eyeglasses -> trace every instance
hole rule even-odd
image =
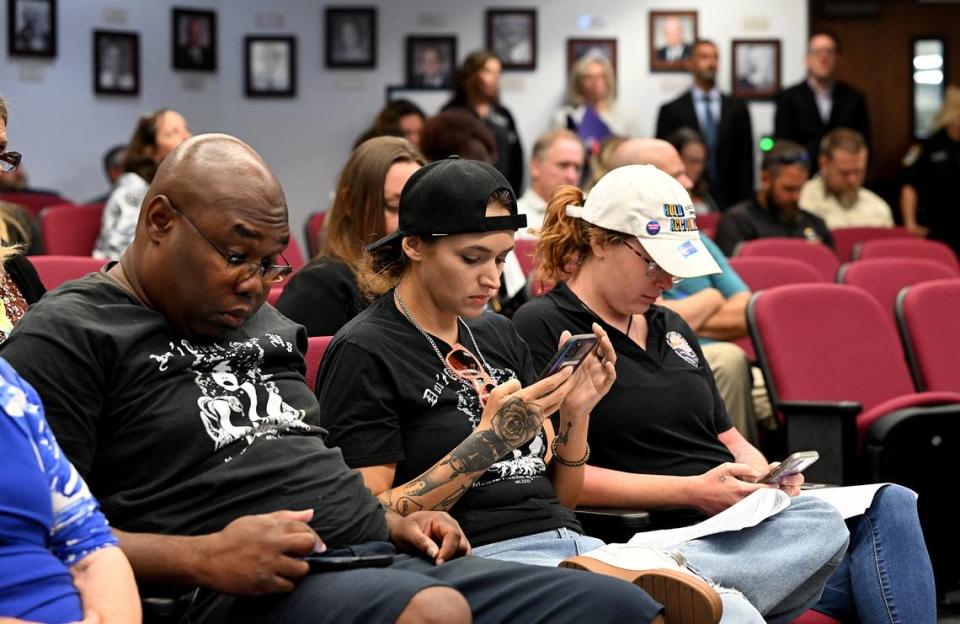
[[[185,219],[204,240],[226,260],[229,270],[235,272],[235,281],[245,281],[258,274],[261,280],[268,282],[277,282],[282,280],[293,271],[293,267],[288,264],[284,256],[280,253],[280,258],[286,264],[278,265],[269,263],[265,260],[258,263],[246,261],[241,255],[226,252],[210,240],[194,222],[185,214],[174,206],[169,197],[161,196],[165,199],[172,209]]]
[[[445,362],[449,369],[461,379],[471,384],[478,395],[481,404],[485,406],[490,394],[496,385],[484,368],[478,358],[463,346],[457,343],[452,348],[445,358]]]
[[[21,153],[12,151],[0,153],[0,170],[6,172],[10,172],[17,169],[21,161],[22,157]]]
[[[665,277],[669,277],[672,283],[675,284],[679,283],[684,279],[672,275],[666,271],[654,260],[645,256],[626,242],[625,240],[623,244],[627,247],[647,264],[646,276],[651,279],[656,279]]]

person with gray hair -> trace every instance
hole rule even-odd
[[[603,141],[611,135],[628,136],[634,133],[632,119],[617,106],[616,97],[616,79],[611,62],[602,53],[590,51],[583,56],[573,65],[567,87],[564,105],[555,113],[552,127],[569,129],[579,136],[589,154],[596,155]]]

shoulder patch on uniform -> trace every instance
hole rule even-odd
[[[665,337],[668,346],[683,360],[695,367],[699,366],[699,360],[697,354],[691,347],[688,342],[679,332],[673,331],[668,331]]]

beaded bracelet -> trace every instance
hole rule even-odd
[[[558,438],[555,437],[552,442],[551,447],[554,460],[561,465],[569,467],[579,467],[586,464],[590,456],[590,447],[588,443],[586,445],[586,452],[582,459],[575,461],[568,461],[563,459],[559,454],[557,448],[558,442]]]

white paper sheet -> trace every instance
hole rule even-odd
[[[889,483],[865,484],[864,485],[840,487],[829,487],[802,491],[800,496],[807,496],[821,499],[833,505],[840,512],[844,519],[862,515],[871,504],[877,491]],[[914,491],[914,497],[918,496]]]

